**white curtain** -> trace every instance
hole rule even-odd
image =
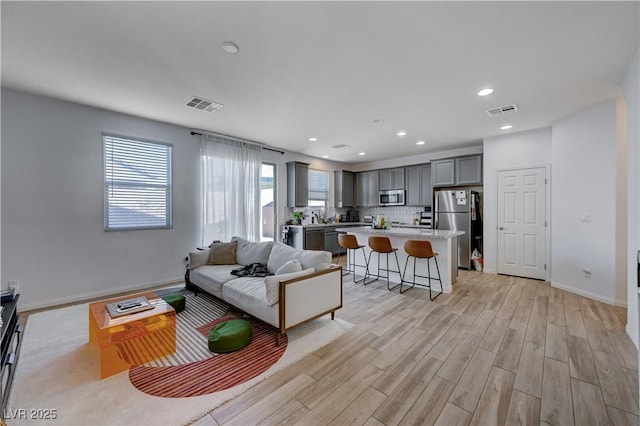
[[[231,237],[238,236],[253,241],[260,241],[260,177],[262,158],[262,146],[211,135],[203,134],[201,144],[201,181],[202,201],[201,224],[201,244],[206,247],[213,240],[230,241]]]

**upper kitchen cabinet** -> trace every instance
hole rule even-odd
[[[463,185],[482,184],[482,155],[473,155],[475,156],[461,157],[455,158],[456,164],[455,170],[456,172],[456,185]]]
[[[406,187],[406,205],[411,206],[432,206],[432,187],[431,164],[423,164],[414,166],[406,167],[406,177],[405,181]]]
[[[456,186],[475,185],[482,184],[482,154],[438,160],[431,161],[432,173],[432,182],[433,186]]]
[[[379,176],[380,180],[379,189],[380,191],[389,190],[400,190],[405,189],[405,168],[395,168],[391,169],[379,170]]]
[[[335,181],[334,190],[335,200],[335,207],[339,208],[344,207],[355,207],[355,200],[354,175],[352,172],[344,171],[334,171]]]
[[[369,171],[367,172],[361,172],[356,174],[356,203],[358,207],[362,207],[379,206],[379,171]]]
[[[450,186],[455,185],[455,172],[454,174],[455,160],[453,159],[444,159],[442,160],[436,160],[431,162],[432,180],[433,186]]]
[[[287,162],[287,202],[288,207],[307,207],[308,203],[308,180],[309,164],[300,162]]]

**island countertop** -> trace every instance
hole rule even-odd
[[[338,228],[337,227],[336,232],[357,233],[362,234],[387,236],[392,237],[400,237],[420,239],[449,239],[463,235],[465,231],[443,230],[422,229],[416,228],[401,228],[381,229],[375,229],[370,226],[362,226],[360,227]]]

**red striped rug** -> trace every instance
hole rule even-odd
[[[252,324],[252,336],[251,343],[243,349],[231,353],[219,354],[203,360],[182,365],[160,367],[138,366],[132,367],[129,372],[129,378],[134,387],[147,394],[160,397],[190,397],[208,394],[230,388],[253,378],[263,373],[279,360],[287,348],[288,340],[286,335],[281,336],[280,346],[276,346],[275,339],[277,331],[261,322],[252,318],[245,318]],[[196,329],[203,335],[207,337],[213,326],[238,316],[224,316],[201,326]]]

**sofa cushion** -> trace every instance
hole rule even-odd
[[[244,265],[249,265],[255,263],[259,263],[266,264],[272,248],[272,242],[253,242],[234,236],[231,241],[237,243],[236,258],[237,263]]]
[[[256,277],[243,277],[234,279],[226,283],[223,288],[223,299],[228,303],[271,325],[277,327],[279,323],[279,311],[278,306],[269,306],[266,301],[266,292],[264,278]]]
[[[301,271],[278,275],[268,276],[264,278],[264,285],[266,292],[266,300],[269,306],[272,306],[279,302],[279,290],[280,282],[289,280],[309,275],[315,272],[315,268],[309,268]]]
[[[213,295],[220,298],[223,298],[222,285],[229,281],[238,278],[231,274],[231,270],[241,267],[242,266],[237,264],[235,265],[205,265],[191,270],[189,279],[192,283]],[[262,281],[264,278],[257,278]]]
[[[302,271],[302,267],[299,261],[295,259],[288,261],[278,269],[275,273],[275,275],[279,275],[296,272]]]
[[[330,267],[332,257],[330,252],[313,250],[298,250],[282,243],[274,242],[267,264],[269,272],[274,273],[289,260],[295,259],[299,261],[303,269],[312,268],[316,270],[326,269]]]
[[[211,245],[210,250],[210,254],[208,262],[209,265],[233,265],[237,264],[236,257],[237,242],[231,242],[229,243],[215,243]]]

